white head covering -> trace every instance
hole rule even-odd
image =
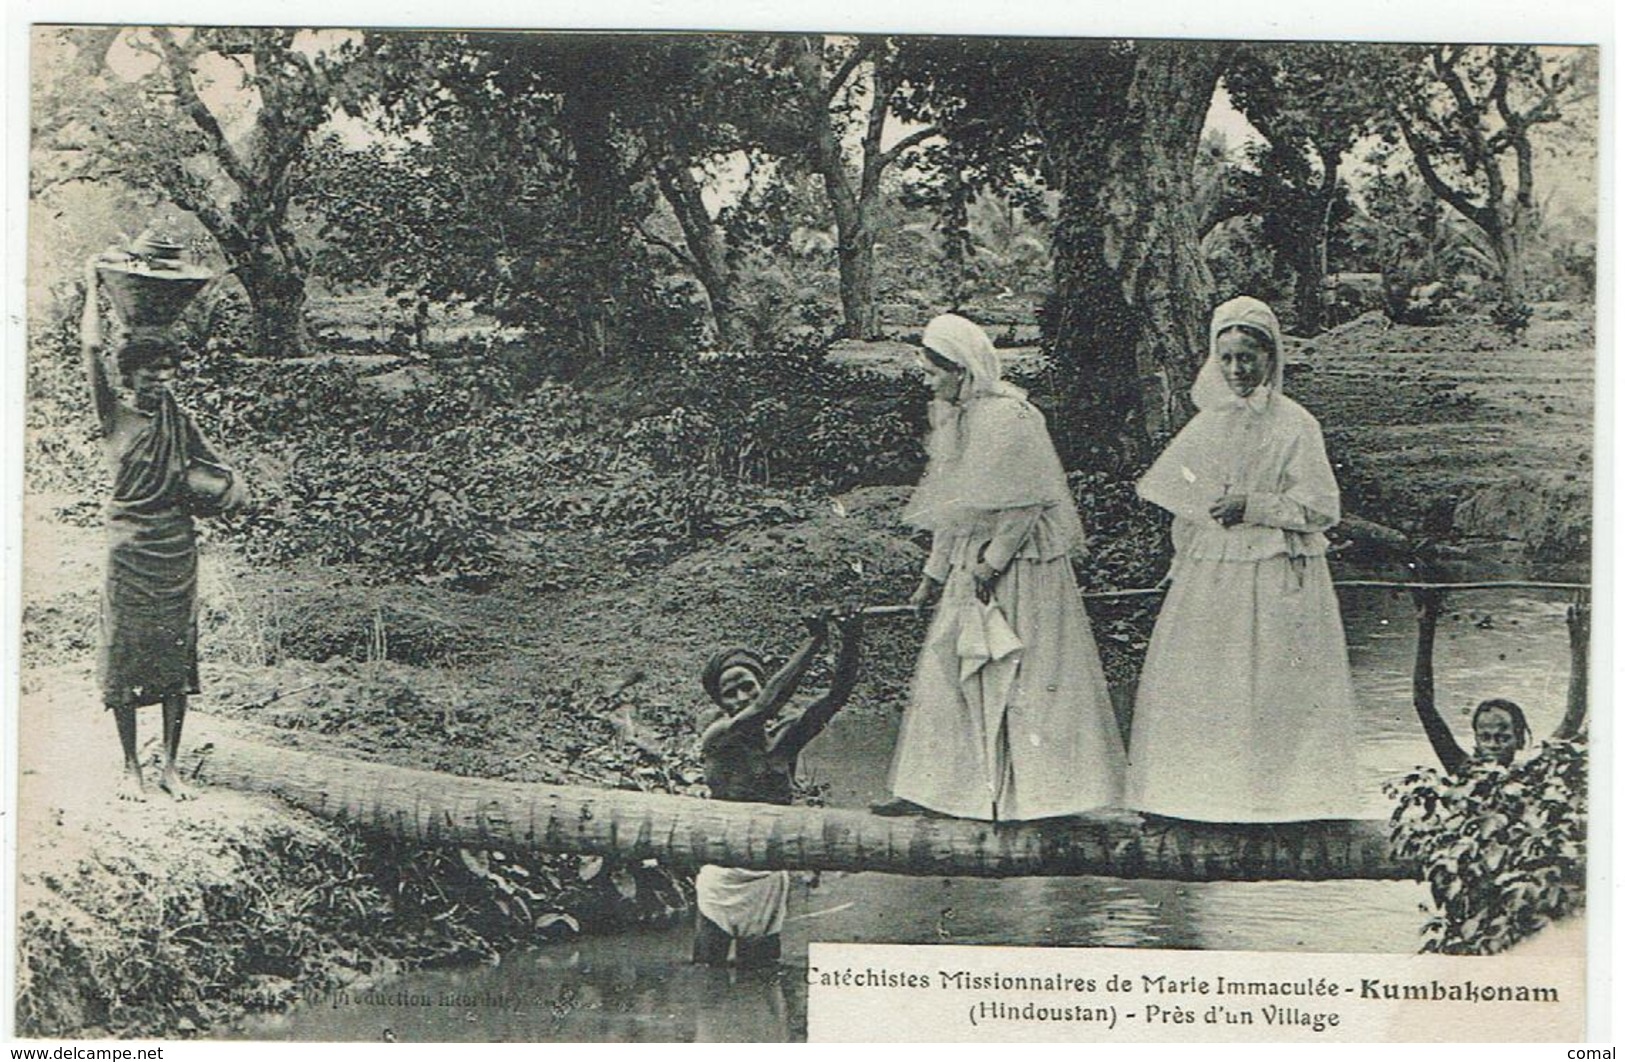
[[[991,340],[981,327],[961,316],[949,313],[939,315],[928,322],[922,336],[922,345],[966,370],[967,377],[959,396],[960,403],[989,394],[1003,394],[1024,398],[1025,392],[1001,379],[1002,369],[998,354]]]
[[[1000,378],[1000,359],[985,331],[972,322],[955,314],[943,314],[929,321],[922,338],[923,346],[967,370],[956,402],[932,401],[930,411],[931,431],[926,446],[929,461],[926,472],[903,514],[906,524],[940,533],[965,529],[988,516],[1008,509],[1041,506],[1051,511],[1058,538],[1067,548],[1082,547],[1084,535],[1064,473],[1040,412],[1025,400],[1025,392]]]
[[[1275,314],[1266,303],[1248,296],[1240,296],[1223,303],[1214,310],[1209,328],[1209,354],[1197,377],[1191,392],[1192,399],[1198,410],[1215,410],[1230,407],[1245,407],[1257,412],[1267,410],[1271,395],[1280,393],[1284,374],[1284,363],[1281,328]],[[1217,340],[1224,331],[1240,327],[1269,343],[1271,354],[1265,381],[1246,399],[1236,394],[1224,379],[1218,356]]]

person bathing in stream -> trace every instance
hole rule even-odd
[[[715,706],[702,721],[700,747],[706,782],[714,799],[789,805],[800,753],[847,701],[856,681],[862,627],[860,613],[854,611],[835,616],[826,611],[806,621],[810,634],[784,666],[770,677],[761,656],[745,648],[724,648],[713,655],[702,670],[701,683]],[[692,961],[716,966],[727,961],[731,944],[741,968],[775,965],[781,953],[780,933],[788,899],[789,877],[785,871],[759,871],[707,865],[701,868],[696,880],[698,914]],[[797,713],[785,710],[815,657],[828,643],[833,623],[839,646],[830,690]]]
[[[1413,673],[1413,704],[1434,751],[1446,771],[1456,773],[1476,762],[1494,762],[1510,768],[1518,751],[1528,746],[1532,734],[1521,706],[1502,697],[1483,700],[1473,711],[1470,722],[1475,744],[1471,754],[1460,746],[1436,706],[1432,657],[1439,616],[1443,609],[1444,594],[1438,590],[1413,590],[1418,616],[1418,632],[1416,658]],[[1587,717],[1587,665],[1590,609],[1584,604],[1572,605],[1567,612],[1571,658],[1571,673],[1565,714],[1553,737],[1558,740],[1572,740],[1585,732]]]

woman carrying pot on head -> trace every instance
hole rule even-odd
[[[932,550],[911,603],[921,607],[941,595],[915,674],[890,774],[894,801],[875,810],[895,814],[921,810],[980,820],[1015,821],[1069,815],[1117,802],[1126,761],[1099,657],[1069,559],[1084,548],[1084,532],[1043,417],[1018,388],[1001,380],[998,356],[984,330],[964,317],[945,313],[926,326],[921,357],[931,394],[927,471],[903,514],[907,524],[932,533]]]
[[[1282,392],[1282,334],[1274,313],[1261,301],[1241,296],[1215,309],[1210,328],[1210,352],[1191,394],[1199,411],[1138,483],[1139,495],[1172,513],[1174,554],[1170,588],[1156,623],[1139,682],[1131,742],[1126,805],[1142,812],[1202,821],[1265,822],[1357,817],[1354,702],[1343,629],[1327,563],[1324,533],[1340,519],[1339,492],[1316,419]]]
[[[81,324],[81,345],[105,454],[113,476],[113,494],[107,508],[108,564],[104,591],[99,669],[105,706],[113,711],[124,756],[123,799],[143,800],[145,787],[136,740],[136,708],[162,704],[162,767],[158,786],[176,800],[188,799],[175,767],[188,695],[198,691],[197,644],[197,552],[193,512],[229,511],[244,505],[248,497],[240,478],[230,472],[168,389],[178,365],[178,349],[163,329],[134,326],[114,353],[116,378],[103,358],[98,294],[98,257],[86,265],[87,296]]]

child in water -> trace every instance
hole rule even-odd
[[[826,611],[806,621],[810,634],[785,665],[769,678],[764,660],[750,649],[730,648],[715,652],[703,669],[700,682],[716,707],[705,719],[700,746],[706,781],[714,799],[790,805],[799,754],[846,702],[856,681],[862,616],[855,611],[836,616]],[[698,913],[692,961],[715,965],[727,962],[731,944],[741,968],[776,964],[781,952],[780,936],[790,884],[787,872],[704,866],[696,878]],[[816,654],[829,642],[831,624],[836,628],[839,646],[831,688],[799,713],[783,714]]]
[[[1432,662],[1433,648],[1439,616],[1443,608],[1443,593],[1438,590],[1413,590],[1418,614],[1417,654],[1413,674],[1413,704],[1434,750],[1445,770],[1454,774],[1473,762],[1494,762],[1509,768],[1520,750],[1528,745],[1532,733],[1520,705],[1503,697],[1483,700],[1470,716],[1475,748],[1470,754],[1458,744],[1435,704]],[[1586,676],[1589,623],[1588,607],[1582,604],[1570,606],[1567,615],[1571,655],[1571,674],[1565,716],[1553,736],[1558,740],[1572,740],[1586,728]]]

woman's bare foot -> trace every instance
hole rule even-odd
[[[147,798],[143,776],[139,767],[126,768],[122,774],[117,794],[119,800],[131,802],[146,802]]]
[[[194,799],[194,795],[186,785],[182,782],[178,773],[172,767],[164,771],[159,782],[159,787],[175,801],[180,802]]]

